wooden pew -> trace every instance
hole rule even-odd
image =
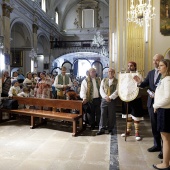
[[[32,107],[28,108],[30,109],[24,108],[14,109],[10,110],[4,109],[0,109],[0,119],[2,119],[2,112],[7,112],[11,114],[17,114],[31,116],[31,123],[30,128],[34,128],[42,123],[41,122],[40,120],[39,124],[35,124],[35,119],[36,117],[41,118],[45,118],[61,120],[72,122],[73,126],[73,136],[75,136],[80,132],[83,130],[83,118],[82,105],[82,101],[74,100],[70,100],[50,99],[33,98],[17,97],[13,97],[13,99],[17,100],[19,105],[27,105],[34,106],[40,108],[39,110],[35,109]],[[75,109],[79,111],[79,114],[75,114],[63,112],[55,111],[59,109],[60,110],[71,109]],[[43,110],[43,107],[50,108],[50,110]]]

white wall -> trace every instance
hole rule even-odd
[[[159,54],[163,54],[163,56],[169,47],[170,49],[170,36],[165,36],[161,34],[160,29],[160,1],[156,0],[154,0],[154,5],[156,9],[155,8],[156,17],[154,21],[153,22],[153,36],[154,34],[153,39],[153,49],[152,51],[153,55],[159,53]]]

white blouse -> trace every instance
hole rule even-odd
[[[166,76],[166,77],[160,80],[160,82],[159,82],[155,92],[155,97],[153,106],[155,109],[160,108],[170,108],[170,76]]]

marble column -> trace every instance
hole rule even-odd
[[[33,40],[33,48],[37,54],[37,37],[38,25],[35,23],[32,24]],[[38,60],[37,62],[37,57],[38,56],[34,57],[34,62],[33,60],[34,64],[34,72],[37,72],[37,66],[38,62],[37,64]]]
[[[10,14],[13,10],[13,9],[8,3],[4,2],[2,4],[2,24],[1,28],[2,30],[1,32],[4,37],[4,53],[10,53]]]
[[[1,3],[2,14],[0,22],[1,28],[1,33],[0,31],[2,38],[3,36],[2,44],[0,48],[1,67],[0,70],[0,100],[1,100],[2,84],[2,72],[4,68],[3,66],[5,65],[5,61],[4,60],[2,64],[2,57],[4,57],[4,53],[6,53],[10,54],[10,13],[11,13],[13,9],[11,8],[10,4],[5,2],[5,0],[4,0],[2,4]],[[5,69],[9,71],[10,67],[10,63],[7,63],[9,64],[5,66]]]

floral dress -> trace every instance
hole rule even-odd
[[[50,95],[52,87],[52,80],[50,78],[47,78],[43,80],[42,78],[41,80],[37,82],[36,87],[35,93],[34,96],[38,98],[50,98]]]

